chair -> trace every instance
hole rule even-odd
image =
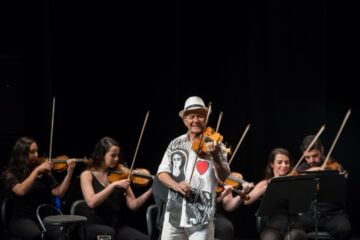
[[[8,227],[11,218],[12,202],[10,198],[3,198],[1,204],[1,226],[0,239],[9,240],[20,240],[20,239],[14,236],[9,232]]]
[[[3,198],[1,204],[1,234],[4,235],[9,235],[8,226],[11,216],[11,200],[8,198]]]
[[[10,219],[10,215],[11,205],[10,207],[11,202],[9,198],[5,198],[2,200],[1,207],[1,226],[4,231],[7,231],[8,229],[8,224]]]
[[[318,231],[317,239],[316,236],[316,232],[314,231],[315,232],[311,232],[307,233],[307,236],[308,240],[312,240],[313,238],[313,240],[320,239],[332,240],[334,239],[328,232],[322,231]]]
[[[77,200],[72,203],[70,209],[70,214],[75,215],[81,215],[85,213],[86,213],[86,209],[88,208],[86,201],[82,199],[78,200]]]
[[[45,220],[46,217],[56,215],[63,215],[63,214],[60,210],[53,206],[49,204],[42,204],[37,207],[36,214],[37,219],[40,224],[42,232],[42,239],[46,239],[46,234],[47,230]],[[65,229],[61,228],[60,229],[61,232]]]
[[[149,240],[157,240],[160,234],[159,230],[157,227],[157,222],[159,210],[156,204],[152,204],[147,207],[146,215],[147,229],[149,237]]]
[[[83,224],[87,221],[87,217],[76,215],[65,215],[58,209],[52,205],[48,204],[42,204],[37,207],[36,214],[38,220],[42,229],[42,239],[46,239],[50,235],[55,234],[51,231],[47,231],[50,229],[54,229],[57,233],[59,232],[61,239],[64,240],[70,239],[73,228],[78,225]]]

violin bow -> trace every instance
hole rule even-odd
[[[218,120],[216,128],[216,130],[214,131],[218,132],[219,130],[220,124],[222,120],[223,114],[222,110],[219,114]]]
[[[189,185],[191,182],[191,180],[193,176],[194,171],[198,158],[200,151],[201,148],[199,147],[196,153],[196,156],[193,167],[192,168],[191,174],[189,180]],[[210,101],[208,108],[208,110],[206,118],[204,127],[203,132],[205,131],[208,121],[211,111],[212,105],[212,104]],[[200,145],[203,140],[204,134],[202,133],[200,137]]]
[[[295,172],[297,167],[298,167],[301,162],[305,156],[305,153],[309,151],[312,147],[321,134],[325,128],[325,124],[323,124],[317,134],[316,134],[314,138],[307,148],[303,153],[302,155],[295,166],[293,168],[289,175],[294,175]]]
[[[321,170],[324,170],[327,163],[333,150],[336,143],[346,123],[351,113],[351,109],[349,109],[346,114],[340,127],[336,136],[324,161],[321,167]]]
[[[250,124],[248,124],[243,133],[233,153],[230,159],[228,164],[230,165],[233,160],[235,155],[239,148],[247,133],[250,127]]]
[[[52,155],[52,151],[53,135],[54,124],[55,108],[55,96],[53,96],[52,103],[52,110],[51,121],[50,134],[49,151],[49,156],[48,156],[50,163],[51,161]]]
[[[131,166],[129,170],[129,172],[128,179],[130,180],[134,165],[135,161],[138,151],[140,144],[143,134],[144,130],[148,120],[149,112],[150,111],[147,111],[144,122],[142,128],[138,141],[137,145],[133,158]]]

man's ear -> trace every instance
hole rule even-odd
[[[187,123],[185,117],[185,115],[182,119],[185,126],[188,126],[186,125]]]

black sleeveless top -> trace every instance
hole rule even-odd
[[[82,214],[88,218],[88,223],[95,223],[105,225],[112,227],[116,229],[122,224],[121,213],[121,206],[123,199],[124,192],[120,190],[115,189],[111,194],[102,204],[95,208],[87,208],[86,212]],[[95,194],[103,190],[104,186],[96,179],[94,174],[92,182],[94,188]]]

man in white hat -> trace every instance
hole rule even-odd
[[[209,151],[199,154],[199,150],[192,148],[194,139],[201,136],[205,128],[207,114],[209,110],[205,105],[203,100],[197,96],[192,96],[187,99],[185,103],[184,108],[179,114],[188,130],[186,133],[172,140],[168,146],[162,160],[157,173],[159,179],[169,190],[163,224],[162,228],[161,239],[165,240],[174,239],[207,240],[214,239],[214,221],[216,193],[216,188],[219,180],[225,180],[230,172],[229,166],[227,160],[227,154],[224,146],[221,142],[217,143],[212,142],[207,143]],[[178,164],[174,161],[179,161],[177,156],[182,156],[184,163]]]

